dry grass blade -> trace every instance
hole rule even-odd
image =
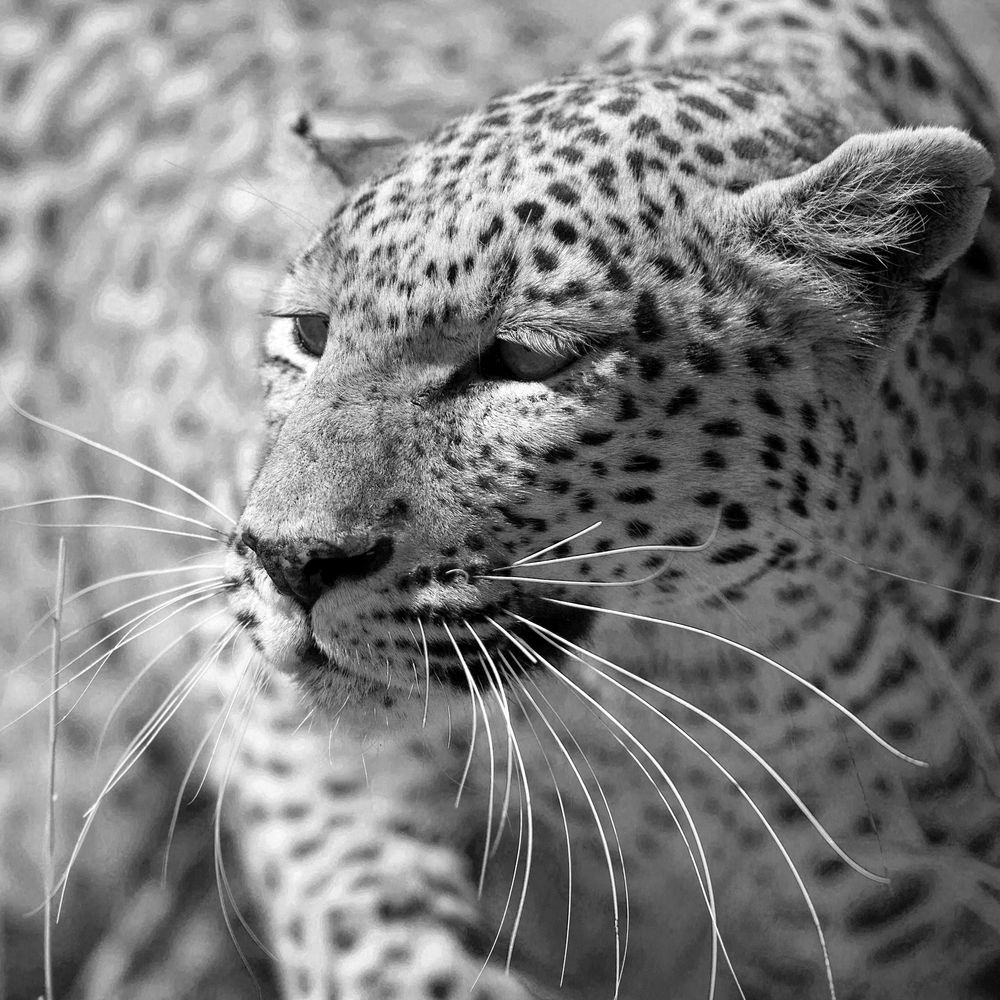
[[[46,840],[44,921],[43,952],[45,994],[46,1000],[54,1000],[52,961],[52,902],[55,878],[55,824],[54,820],[57,737],[58,725],[58,699],[61,650],[61,625],[65,587],[65,540],[62,536],[59,541],[54,606],[52,617],[51,697],[49,703],[48,725],[49,737],[49,760],[46,817]]]

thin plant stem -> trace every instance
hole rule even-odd
[[[52,614],[51,696],[49,702],[48,724],[49,744],[49,759],[46,820],[46,843],[44,923],[43,952],[45,993],[46,1000],[54,1000],[52,961],[52,900],[54,891],[56,831],[55,827],[56,773],[59,677],[61,654],[61,625],[65,587],[65,537],[59,538],[54,607]]]

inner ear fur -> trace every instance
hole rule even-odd
[[[761,183],[741,194],[731,207],[730,235],[757,259],[763,257],[796,281],[803,267],[826,282],[862,293],[882,287],[915,287],[939,277],[967,249],[976,232],[989,195],[986,185],[993,173],[993,162],[984,147],[956,128],[927,127],[853,136],[818,164],[792,177]]]

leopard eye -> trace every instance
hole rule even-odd
[[[327,342],[329,322],[329,317],[321,314],[311,314],[293,316],[295,334],[299,345],[305,352],[315,356],[321,356]]]
[[[496,343],[496,353],[500,368],[506,377],[526,381],[538,381],[549,377],[568,365],[574,357],[564,353],[553,353],[538,351],[515,342],[499,340]]]

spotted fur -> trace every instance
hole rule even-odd
[[[563,987],[566,997],[684,998],[706,994],[713,935],[687,813],[701,834],[725,950],[747,997],[871,997],[995,997],[1000,965],[996,732],[1000,723],[996,602],[1000,562],[1000,373],[997,200],[987,205],[998,122],[983,90],[925,9],[902,2],[678,0],[657,16],[628,22],[608,39],[600,65],[502,97],[409,147],[324,141],[299,121],[318,165],[353,180],[361,155],[369,175],[347,191],[277,289],[264,366],[270,438],[231,549],[235,613],[271,669],[244,736],[236,779],[246,863],[258,883],[287,997],[530,997]],[[830,970],[790,868],[741,790],[757,804],[807,885],[828,943]],[[828,703],[834,701],[928,768],[901,762]],[[816,831],[820,825],[859,864],[888,879],[883,886],[856,873]],[[512,565],[600,521],[599,527],[543,556],[578,561]],[[798,803],[735,740],[746,741],[797,791]],[[723,960],[718,995],[737,995]],[[698,708],[678,707],[652,683]],[[533,865],[525,876],[529,814]]]

